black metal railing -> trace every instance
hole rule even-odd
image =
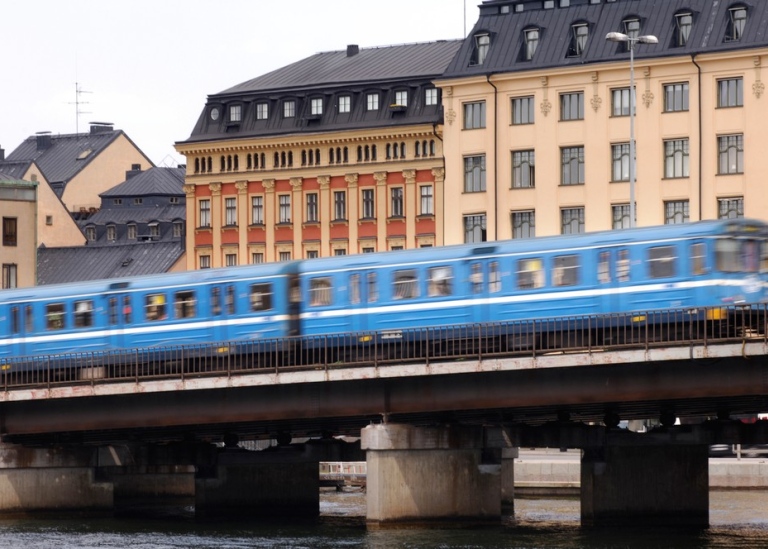
[[[534,320],[325,335],[120,350],[98,351],[6,359],[0,363],[3,390],[25,387],[46,387],[160,379],[180,379],[205,376],[232,376],[262,372],[278,372],[428,362],[463,359],[481,360],[492,357],[531,356],[556,352],[599,352],[618,349],[689,345],[707,345],[732,342],[767,341],[768,306],[762,305],[648,311],[623,314],[583,315]]]

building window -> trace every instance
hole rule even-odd
[[[242,105],[232,105],[229,109],[229,122],[238,122],[241,120],[242,112]]]
[[[13,217],[3,217],[3,246],[17,246],[17,241],[18,237],[17,230],[17,218]]]
[[[464,192],[482,192],[486,190],[485,171],[485,155],[472,156],[464,157]]]
[[[323,111],[323,102],[322,98],[312,98],[310,104],[310,115],[322,115]]]
[[[487,238],[486,231],[486,218],[485,214],[480,214],[476,215],[464,215],[464,221],[465,243],[481,242],[485,242]]]
[[[363,219],[375,219],[374,196],[374,189],[363,189],[361,193],[362,195],[362,209]]]
[[[346,249],[342,248],[337,248],[333,250],[334,254],[334,256],[345,256],[348,254],[347,253]]]
[[[143,198],[134,198],[133,200],[133,204],[136,205],[142,205],[143,203]]]
[[[199,268],[202,269],[207,269],[211,267],[210,259],[210,255],[203,255],[199,256]]]
[[[306,258],[309,259],[316,259],[320,256],[318,250],[307,250],[306,253]]]
[[[279,195],[279,223],[291,223],[291,212],[290,195],[284,194],[286,195]]]
[[[718,199],[718,219],[725,219],[744,218],[744,206],[743,197],[736,197],[734,198],[730,198]]]
[[[211,215],[210,206],[211,204],[209,199],[201,199],[199,202],[199,227],[210,227],[211,223]]]
[[[367,93],[367,111],[375,111],[379,109],[379,93]]]
[[[176,238],[180,238],[183,234],[183,223],[178,221],[173,223],[173,237]]]
[[[576,120],[582,120],[584,117],[584,92],[575,92],[573,93],[565,93],[560,95],[561,119],[563,121]]]
[[[408,92],[403,90],[395,92],[395,105],[402,106],[408,106]]]
[[[135,224],[128,224],[127,227],[127,239],[131,240],[135,240],[137,237],[137,225]]]
[[[158,223],[156,222],[148,224],[149,232],[149,236],[154,239],[159,238],[160,234],[160,228]]]
[[[229,254],[225,254],[225,266],[229,267],[236,266],[237,266],[237,254],[233,254],[227,253]]]
[[[539,28],[533,28],[531,29],[527,29],[524,31],[525,37],[525,60],[531,60],[534,56],[538,46],[539,40]]]
[[[718,107],[739,107],[743,106],[743,78],[739,77],[738,78],[722,79],[717,81],[718,85]]]
[[[584,207],[579,207],[577,208],[565,208],[561,210],[561,234],[579,234],[583,233],[585,229],[584,222]]]
[[[348,95],[343,95],[338,97],[338,113],[349,113],[351,110],[351,97]]]
[[[306,196],[306,222],[313,223],[318,222],[318,193],[308,193]]]
[[[88,226],[90,227],[86,227],[86,237],[87,241],[92,242],[96,240],[96,230],[94,226]]]
[[[692,26],[692,12],[685,12],[683,13],[679,13],[675,15],[675,21],[676,25],[675,34],[675,42],[678,47],[681,47],[687,45],[689,39]]]
[[[689,111],[689,84],[685,82],[681,83],[668,84],[664,86],[664,112],[668,112]]]
[[[374,253],[375,251],[374,247],[363,247],[362,249],[362,253]]]
[[[279,261],[283,262],[284,261],[290,261],[291,259],[291,252],[289,251],[282,251],[280,252],[279,253]]]
[[[251,200],[252,208],[251,224],[256,225],[264,225],[264,219],[263,196],[253,196]]]
[[[6,289],[17,288],[17,268],[18,268],[16,264],[2,264],[2,288]]]
[[[237,217],[236,198],[225,198],[225,226],[237,226]]]
[[[574,185],[585,183],[584,161],[584,146],[577,147],[566,147],[561,149],[561,185]]]
[[[535,238],[535,213],[532,209],[528,211],[524,211],[512,212],[511,216],[512,232],[512,238],[517,239]]]
[[[484,33],[475,35],[474,40],[475,44],[475,48],[473,53],[472,64],[479,65],[485,64],[484,63],[488,53],[490,42],[490,38],[489,34]]]
[[[725,41],[739,41],[743,35],[747,19],[747,10],[743,7],[736,7],[729,9],[729,18]]]
[[[612,208],[612,229],[622,229],[631,227],[630,219],[631,215],[629,204],[613,205]]]
[[[525,96],[527,97],[512,98],[512,125],[534,124],[534,96]]]
[[[664,203],[665,209],[665,224],[681,224],[689,221],[689,200],[680,200],[678,201],[667,201]]]
[[[395,187],[391,189],[391,210],[390,217],[403,217],[403,187]]]
[[[611,90],[612,104],[612,116],[616,117],[629,116],[630,112],[630,92],[629,88],[620,88]]]
[[[677,140],[668,140],[664,141],[665,159],[665,178],[680,178],[689,176],[689,143],[688,139],[679,139]]]
[[[283,104],[283,118],[291,118],[295,117],[296,104],[294,100],[286,100]]]
[[[421,185],[420,188],[420,215],[433,215],[433,189],[432,185]]]
[[[486,108],[485,101],[478,101],[480,102],[463,103],[464,117],[464,129],[472,129],[485,128],[486,124]]]
[[[638,38],[640,31],[640,21],[637,19],[627,19],[623,21],[624,33],[634,40]],[[631,42],[627,42],[626,46],[628,52]]]
[[[612,155],[612,174],[611,179],[613,182],[628,181],[630,177],[629,171],[630,167],[630,149],[629,142],[611,145]]]
[[[425,105],[430,106],[438,104],[438,92],[437,88],[427,88],[425,91]]]
[[[268,103],[256,103],[256,116],[257,120],[263,120],[268,119]]]
[[[578,57],[582,56],[586,48],[589,32],[588,24],[584,23],[573,24],[571,28],[572,33],[571,40],[567,55],[569,57]]]
[[[744,169],[743,162],[744,162],[743,153],[743,134],[735,134],[737,135],[718,136],[718,142],[719,164],[719,174],[734,174],[743,173]]]
[[[108,225],[107,228],[107,240],[113,242],[116,240],[116,227],[113,225]]]
[[[512,151],[512,188],[531,188],[535,187],[535,154],[533,150],[527,150],[523,151]]]
[[[334,221],[342,220],[346,220],[346,191],[334,191]]]
[[[254,264],[260,264],[264,263],[264,256],[263,252],[253,252],[251,255],[251,263]]]

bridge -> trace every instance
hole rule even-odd
[[[3,365],[0,424],[5,449],[0,464],[28,476],[30,461],[57,474],[66,463],[86,475],[109,477],[112,487],[134,485],[136,472],[148,468],[192,466],[197,511],[219,509],[299,509],[317,513],[311,490],[295,489],[301,505],[245,502],[215,484],[225,469],[230,478],[242,475],[238,485],[263,482],[265,475],[251,472],[267,466],[273,478],[317,486],[317,461],[360,460],[360,449],[336,445],[332,436],[361,436],[368,462],[369,520],[380,523],[460,517],[476,520],[497,520],[502,504],[514,500],[508,472],[516,447],[582,448],[582,518],[585,523],[603,523],[644,516],[660,522],[703,524],[707,523],[706,449],[710,443],[768,443],[764,422],[750,426],[730,418],[768,410],[767,313],[765,306],[735,308],[708,315],[725,321],[701,321],[702,311],[650,311],[634,315],[578,316],[548,320],[399,332],[384,339],[372,333],[334,335],[321,338],[234,343],[16,359]],[[658,418],[660,429],[640,435],[615,428],[622,419]],[[239,440],[274,439],[283,451],[244,453],[235,449]],[[392,494],[385,479],[402,476],[404,471],[418,471],[420,475],[404,479],[413,507],[402,508],[403,494]],[[325,441],[300,454],[288,444],[300,436]],[[617,496],[629,491],[641,507],[621,511]],[[441,490],[454,493],[460,478],[468,498],[440,498]],[[116,478],[132,467],[131,483]],[[660,494],[667,485],[679,485],[677,493]],[[25,504],[0,500],[0,509]],[[102,486],[89,502],[102,501]],[[428,500],[451,502],[436,509]],[[675,426],[677,418],[698,423]],[[40,448],[51,454],[56,457],[43,459]]]

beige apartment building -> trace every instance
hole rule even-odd
[[[2,279],[0,285],[2,289],[34,286],[36,278],[37,202],[37,183],[14,179],[0,171],[0,218],[2,218],[2,242],[0,242],[0,262],[2,270]]]
[[[768,187],[764,183],[768,160],[765,150],[768,101],[761,72],[768,61],[768,36],[762,23],[768,15],[768,2],[713,2],[709,0],[607,0],[509,1],[495,0],[482,3],[479,20],[437,85],[443,90],[446,217],[445,244],[615,229],[630,226],[630,55],[628,44],[605,40],[608,32],[620,32],[632,38],[654,35],[659,43],[630,42],[634,45],[636,176],[636,222],[638,226],[742,216],[768,219]]]

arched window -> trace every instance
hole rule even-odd
[[[420,157],[421,155],[420,150],[421,152],[421,145],[419,141],[416,141],[415,144],[415,157]]]
[[[195,159],[194,169],[194,173],[199,173],[200,171],[200,159],[198,158]]]
[[[226,170],[226,160],[224,156],[222,155],[220,158],[220,171],[223,172]]]
[[[362,157],[363,159],[362,152],[362,146],[358,146],[356,150],[357,150],[357,163],[362,162]]]
[[[372,161],[376,161],[377,159],[377,147],[374,143],[371,147],[371,159]]]
[[[335,157],[334,152],[334,148],[330,147],[332,148],[329,148],[329,162],[330,164],[334,164],[335,163],[334,160]]]
[[[235,154],[233,158],[234,162],[234,163],[233,167],[235,171],[238,171],[239,169],[239,155]]]
[[[273,162],[273,166],[274,168],[278,168],[279,166],[279,160],[280,162],[279,153],[277,152],[274,153]]]
[[[403,159],[406,157],[406,146],[404,142],[401,142],[400,147],[400,158]]]
[[[578,57],[582,56],[586,48],[589,32],[589,25],[585,22],[580,22],[572,25],[571,30],[571,40],[567,55],[569,57]]]
[[[391,144],[387,143],[386,148],[386,159],[391,159],[392,155],[391,157],[392,148]]]
[[[539,28],[528,28],[523,31],[524,35],[525,44],[524,51],[524,60],[531,60],[533,57],[537,49],[539,41]]]
[[[364,150],[365,154],[365,160],[366,162],[370,160],[370,149],[369,145],[366,145]]]
[[[288,166],[291,167],[293,166],[293,156],[292,151],[288,151],[287,156],[288,154]]]
[[[728,9],[729,18],[725,41],[737,41],[741,39],[744,33],[747,20],[747,8],[743,5],[736,5]]]
[[[343,163],[348,163],[348,149],[349,148],[345,147],[343,149]]]
[[[692,12],[688,11],[683,11],[675,14],[675,46],[680,47],[685,46],[688,42],[692,27],[693,19]]]
[[[471,64],[476,65],[483,65],[488,54],[490,43],[490,35],[487,33],[479,33],[474,35],[474,49],[472,55]]]
[[[252,165],[252,157],[251,153],[248,153],[246,156],[246,168],[247,170],[251,170],[253,166]]]

